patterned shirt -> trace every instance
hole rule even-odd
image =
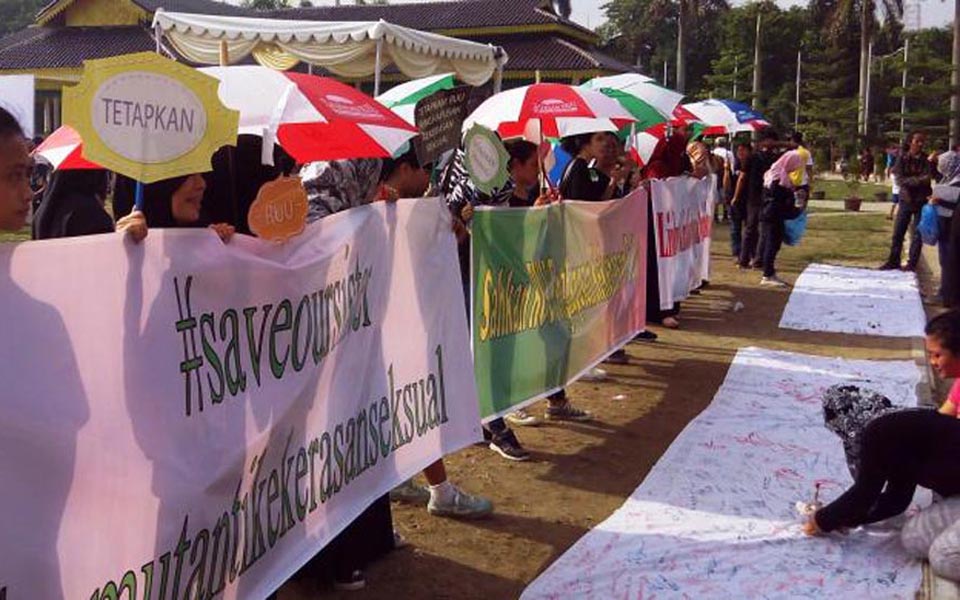
[[[332,161],[316,162],[306,165],[301,172],[301,178],[308,195],[308,213],[307,222],[311,223],[332,214],[358,206],[368,204],[375,200],[380,186],[380,176],[384,161],[377,159],[355,159]]]

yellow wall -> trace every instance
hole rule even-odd
[[[65,11],[66,26],[97,26],[120,25],[136,25],[148,18],[146,12],[128,0],[74,0]]]

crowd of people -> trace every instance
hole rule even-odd
[[[434,165],[421,165],[412,146],[395,158],[345,160],[297,165],[278,146],[272,166],[261,164],[262,142],[255,136],[240,136],[236,147],[221,149],[213,158],[211,171],[145,185],[141,205],[134,206],[135,182],[100,169],[56,171],[38,182],[27,142],[13,116],[0,111],[4,186],[0,195],[0,230],[21,230],[31,213],[34,240],[120,232],[140,244],[152,229],[207,227],[226,244],[238,233],[250,234],[246,215],[261,186],[281,175],[299,175],[308,194],[308,223],[370,202],[441,195],[452,213],[453,228],[459,244],[465,308],[469,302],[469,229],[475,205],[528,207],[568,200],[603,201],[625,197],[649,179],[686,175],[699,178],[716,175],[721,201],[716,211],[732,221],[734,251],[742,267],[763,266],[763,283],[781,285],[773,265],[782,240],[782,223],[800,190],[809,188],[805,151],[799,143],[779,144],[771,133],[765,133],[755,153],[750,144],[740,143],[734,156],[721,141],[713,152],[701,141],[689,139],[683,127],[673,131],[642,169],[624,150],[624,142],[611,132],[588,133],[562,139],[562,148],[572,157],[555,186],[543,176],[537,145],[524,140],[506,140],[509,178],[504,186],[487,194],[480,192],[467,175],[462,149],[450,152]],[[465,519],[487,516],[494,510],[491,500],[468,493],[449,481],[442,458],[423,471],[427,487],[408,481],[372,504],[315,559],[302,570],[300,577],[332,578],[337,589],[349,590],[364,586],[363,566],[404,542],[391,525],[390,500],[423,505],[431,515]],[[538,425],[540,418],[529,409],[516,411],[483,426],[489,449],[511,461],[526,461],[530,456],[511,427]],[[563,422],[592,420],[592,414],[578,407],[564,389],[548,397],[542,419]],[[647,322],[670,328],[679,328],[680,304],[666,311],[656,301],[648,302]],[[654,243],[648,244],[647,297],[660,298]],[[609,362],[624,363],[630,359],[622,349],[609,357]],[[637,335],[637,341],[652,342],[657,335],[647,330]],[[597,367],[585,377],[604,378],[606,372]],[[654,240],[653,220],[649,220],[649,240]]]
[[[505,140],[509,158],[507,183],[490,193],[479,191],[466,172],[463,150],[452,151],[433,165],[421,165],[412,146],[394,158],[345,160],[297,165],[278,147],[271,167],[261,163],[262,143],[258,137],[241,136],[236,147],[215,154],[212,170],[144,186],[142,205],[134,206],[134,181],[101,170],[57,171],[37,182],[28,143],[14,117],[0,108],[0,231],[20,231],[31,216],[34,240],[119,232],[140,244],[152,229],[207,227],[226,244],[238,233],[251,233],[245,217],[261,186],[281,175],[299,175],[308,194],[310,222],[371,202],[440,195],[449,207],[458,244],[465,305],[468,316],[470,223],[476,206],[534,207],[567,200],[602,201],[623,198],[652,178],[715,176],[719,199],[714,218],[730,223],[731,255],[740,269],[762,269],[761,286],[786,286],[777,274],[776,260],[785,236],[785,224],[805,211],[812,181],[812,157],[798,132],[781,141],[772,129],[763,130],[755,143],[740,141],[730,148],[725,138],[716,139],[711,150],[704,141],[690,139],[682,126],[671,132],[644,166],[634,162],[614,132],[595,132],[564,138],[560,145],[572,158],[555,186],[544,176],[537,145],[524,140]],[[945,472],[952,450],[960,447],[960,423],[930,411],[897,413],[874,420],[863,435],[862,473],[848,493],[812,514],[805,529],[814,535],[878,520],[903,511],[917,484],[947,495],[960,494],[960,481]],[[338,590],[363,588],[367,563],[404,544],[392,525],[391,500],[421,505],[433,516],[463,519],[481,518],[494,512],[491,500],[467,492],[449,480],[442,458],[425,469],[426,488],[409,480],[372,504],[296,576],[333,581]],[[901,191],[889,258],[882,268],[899,268],[905,232],[916,225],[923,204],[935,203],[940,220],[944,304],[957,307],[960,254],[960,218],[952,218],[960,189],[960,147],[933,157],[924,149],[925,136],[915,133],[889,169]],[[950,312],[930,323],[927,343],[933,365],[944,378],[960,375],[960,313]],[[524,408],[484,425],[485,444],[505,460],[524,461],[530,458],[512,427],[536,426],[541,417]],[[649,219],[647,281],[647,323],[680,328],[680,305],[661,310],[653,222]],[[578,422],[593,419],[564,389],[549,396],[541,418],[561,422]],[[960,566],[949,544],[927,534],[911,547],[934,556],[931,545],[941,548],[936,555],[960,576]],[[960,387],[955,386],[941,412],[955,417],[960,403]],[[915,230],[905,269],[917,268],[919,240]],[[607,358],[612,363],[630,361],[622,349]],[[636,336],[639,343],[657,340],[656,333],[645,331]],[[930,529],[925,522],[907,527],[906,532]],[[585,377],[604,378],[605,372],[598,367]]]

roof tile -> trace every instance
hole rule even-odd
[[[84,60],[103,58],[130,53],[155,50],[155,42],[149,32],[138,26],[117,27],[31,27],[3,38],[0,42],[0,70],[80,67]]]

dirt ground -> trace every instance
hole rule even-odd
[[[738,348],[752,346],[848,358],[910,359],[911,348],[909,340],[780,330],[777,325],[790,291],[759,288],[759,271],[738,272],[729,256],[727,227],[716,228],[710,287],[683,304],[682,329],[675,331],[650,328],[661,336],[658,342],[628,345],[629,366],[603,365],[612,377],[606,383],[574,384],[569,391],[572,401],[595,414],[595,422],[584,424],[548,424],[516,431],[533,460],[523,463],[508,462],[484,447],[473,446],[446,458],[450,479],[470,492],[486,495],[495,502],[496,514],[485,520],[462,522],[428,516],[424,508],[393,504],[395,527],[411,544],[366,569],[367,586],[363,591],[340,595],[304,582],[289,583],[281,592],[280,600],[344,597],[357,600],[410,598],[503,599],[518,598],[524,587],[590,529],[610,515],[638,485],[681,430],[712,401]],[[809,261],[846,255],[843,245],[857,246],[852,260],[830,262],[880,264],[890,228],[883,216],[825,212],[811,217],[810,242],[782,253],[781,275],[791,283]],[[731,310],[737,300],[746,306],[740,313]],[[850,230],[858,230],[853,242]]]

